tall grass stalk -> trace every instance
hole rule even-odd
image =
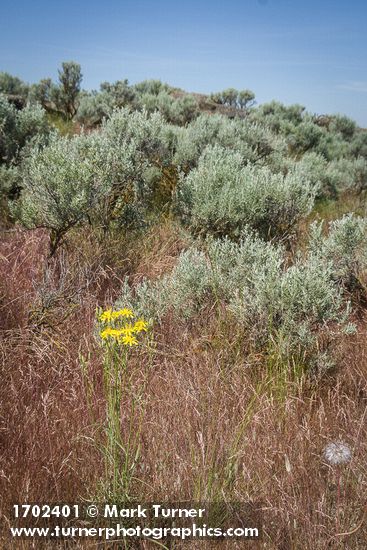
[[[103,389],[106,402],[105,443],[102,447],[104,456],[105,476],[103,487],[103,493],[115,502],[125,502],[132,499],[132,483],[136,481],[135,472],[140,458],[141,446],[140,440],[142,424],[144,416],[144,400],[145,380],[136,390],[133,386],[132,379],[128,369],[129,359],[129,349],[109,345],[105,353],[103,364]],[[125,403],[129,411],[125,427],[122,422],[122,408]]]

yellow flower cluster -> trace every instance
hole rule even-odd
[[[119,343],[130,347],[138,345],[138,338],[135,336],[142,332],[146,332],[148,328],[148,323],[143,319],[139,319],[134,322],[125,322],[130,319],[134,319],[135,315],[131,309],[125,308],[113,312],[111,308],[99,314],[98,318],[101,323],[112,325],[105,328],[100,332],[100,335],[103,340],[113,340]],[[115,326],[115,321],[120,326]],[[121,327],[121,322],[125,323]]]
[[[110,307],[100,315],[99,318],[100,321],[110,323],[110,322],[120,318],[132,318],[135,316],[134,315],[131,309],[125,308],[122,309],[117,311],[113,311]]]

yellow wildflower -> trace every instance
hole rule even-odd
[[[124,335],[133,334],[135,332],[134,329],[134,328],[131,323],[127,323],[121,330]]]
[[[99,316],[99,320],[102,322],[110,322],[112,319],[112,309],[110,308],[105,311]]]
[[[110,327],[108,327],[101,332],[100,335],[102,338],[103,339],[107,339],[108,337],[119,338],[123,333],[124,332],[120,329],[114,329]]]
[[[120,310],[116,311],[112,311],[112,308],[110,308],[105,311],[99,316],[99,320],[102,322],[110,323],[112,321],[121,317],[129,318],[133,318],[135,316],[134,315],[132,310],[128,308],[124,308]]]
[[[136,346],[139,342],[135,335],[148,330],[148,323],[141,318],[133,322],[128,321],[136,316],[130,308],[125,308],[115,311],[110,308],[98,315],[98,320],[106,325],[100,332],[100,337],[104,340],[111,339],[118,343],[128,346]]]
[[[130,334],[125,334],[121,339],[122,343],[125,345],[129,346],[138,345],[138,341],[134,336]]]
[[[143,331],[147,331],[148,325],[148,323],[142,319],[140,319],[136,321],[133,327],[133,332],[138,333],[142,332]]]
[[[100,332],[100,335],[102,339],[107,339],[111,334],[111,330],[113,330],[109,327]]]
[[[133,318],[134,316],[133,312],[131,309],[127,308],[123,308],[123,309],[116,311],[112,313],[112,319],[116,319],[122,317],[129,318]]]

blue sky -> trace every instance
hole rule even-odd
[[[16,75],[31,83],[47,76],[57,79],[57,68],[63,60],[77,60],[82,66],[85,89],[98,88],[100,82],[127,78],[132,83],[148,78],[159,78],[186,90],[206,93],[229,87],[253,89],[259,104],[274,98],[285,103],[302,103],[310,111],[320,113],[345,113],[367,127],[367,2],[363,0],[170,0],[132,0],[46,1],[2,0],[0,19],[0,69]]]

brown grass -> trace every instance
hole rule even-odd
[[[123,399],[122,424],[125,435],[131,409],[132,395],[145,387],[139,410],[142,416],[141,448],[132,495],[139,501],[209,500],[253,501],[263,508],[263,540],[259,543],[219,545],[224,548],[313,549],[335,548],[366,549],[367,529],[363,519],[367,479],[367,373],[366,324],[362,318],[358,335],[341,343],[338,350],[337,370],[318,382],[310,382],[306,377],[296,380],[269,373],[264,355],[256,353],[227,321],[219,324],[213,311],[209,311],[188,325],[169,318],[154,329],[155,349],[133,351],[130,362],[131,386]],[[0,507],[4,527],[10,525],[11,505],[17,502],[74,502],[95,496],[103,470],[103,458],[93,442],[99,433],[97,421],[103,422],[105,407],[101,381],[101,354],[94,337],[95,306],[111,303],[117,297],[122,278],[129,273],[135,282],[145,276],[156,277],[171,268],[185,241],[168,222],[133,245],[119,239],[102,244],[87,230],[71,237],[66,247],[47,265],[48,237],[42,232],[13,231],[3,235],[0,250],[0,354]],[[341,438],[353,448],[353,460],[341,473],[340,532],[345,535],[336,534],[336,472],[324,462],[322,454],[325,443]],[[94,384],[92,403],[88,406],[86,388],[80,364],[80,353],[89,358],[89,372]],[[10,541],[4,537],[3,548],[39,548],[31,543]],[[191,548],[212,547],[208,542],[185,543]],[[148,543],[140,543],[140,548],[151,548]]]

